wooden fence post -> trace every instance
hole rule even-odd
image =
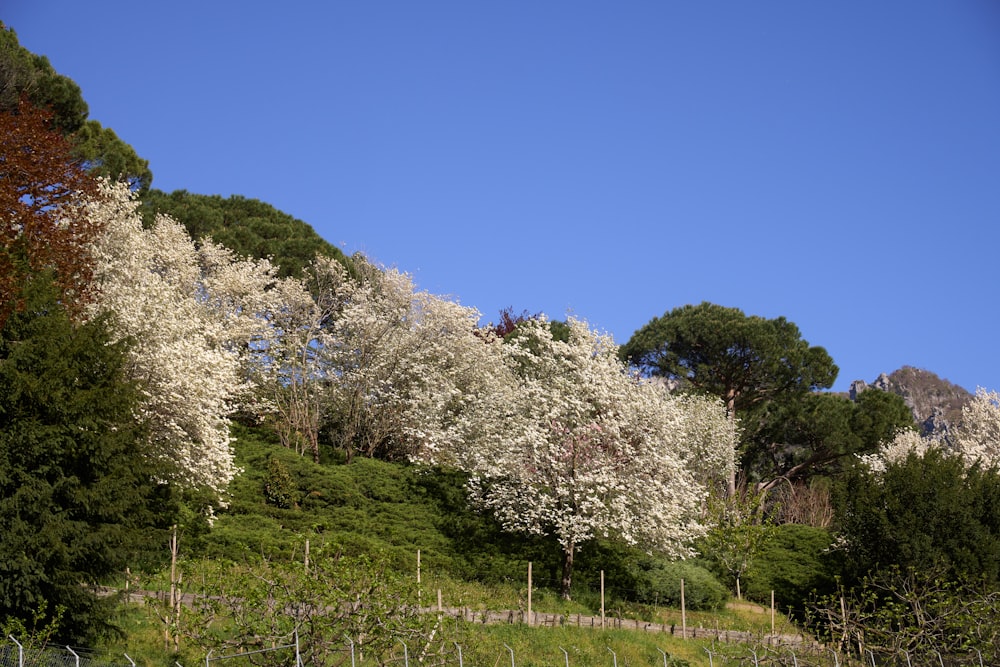
[[[771,621],[771,633],[774,634],[775,632],[775,593],[772,588],[771,595],[771,607],[770,611]]]
[[[604,572],[602,569],[600,572],[600,578],[601,616],[601,629],[605,628],[605,589]]]
[[[685,592],[685,583],[683,577],[680,581],[681,612],[682,618],[682,637],[686,638],[686,615]]]
[[[532,624],[532,562],[528,561],[527,593],[527,623],[530,627]]]

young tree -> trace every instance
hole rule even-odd
[[[744,484],[737,487],[737,493],[733,495],[716,492],[709,494],[706,513],[709,531],[698,543],[700,552],[715,563],[730,579],[730,583],[734,585],[737,598],[742,598],[741,581],[743,576],[759,556],[776,529],[776,525],[767,512],[765,492]]]
[[[609,337],[592,332],[584,321],[569,320],[567,341],[554,340],[545,318],[522,322],[503,348],[512,389],[504,394],[503,434],[456,453],[457,464],[474,474],[470,485],[478,506],[490,510],[507,530],[556,536],[564,552],[562,595],[570,596],[574,555],[592,537],[613,535],[630,544],[643,544],[671,556],[689,555],[691,540],[703,533],[699,514],[708,489],[701,482],[713,471],[728,477],[729,470],[705,471],[703,465],[726,461],[731,468],[735,434],[721,407],[706,401],[692,403],[670,396],[662,387],[631,376],[617,359],[617,348]],[[716,418],[698,414],[698,410],[715,410]]]
[[[127,556],[149,538],[142,530],[157,519],[169,522],[169,515],[158,499],[166,489],[154,483],[154,469],[145,457],[143,424],[135,419],[138,397],[134,386],[126,380],[127,353],[123,342],[113,342],[102,319],[74,325],[63,306],[62,296],[47,272],[30,276],[20,295],[24,306],[0,327],[0,618],[13,617],[29,624],[38,609],[65,610],[59,622],[58,636],[64,641],[90,641],[107,626],[112,599],[98,597],[94,588],[104,577],[125,567]]]

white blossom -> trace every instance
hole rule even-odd
[[[942,444],[939,439],[922,435],[913,429],[900,429],[891,441],[882,444],[878,450],[871,454],[859,455],[858,459],[873,472],[881,474],[885,472],[887,465],[904,462],[911,453],[921,458],[929,450],[933,448],[942,448]]]
[[[90,313],[110,312],[116,336],[130,341],[130,377],[138,383],[143,397],[140,416],[150,425],[150,454],[166,463],[163,476],[186,486],[207,488],[220,495],[237,472],[231,451],[228,418],[248,389],[241,370],[249,339],[259,336],[263,323],[255,312],[262,294],[275,281],[270,263],[236,259],[231,252],[207,240],[195,244],[180,223],[160,215],[151,228],[143,229],[136,199],[123,184],[105,186],[107,196],[91,203],[91,215],[105,223],[105,232],[95,243],[97,297]]]
[[[523,322],[508,343],[501,346],[504,365],[494,377],[493,393],[480,397],[470,412],[492,415],[492,419],[475,419],[478,438],[456,440],[451,452],[456,463],[473,474],[470,486],[478,505],[491,511],[507,530],[556,535],[571,566],[573,552],[592,537],[613,535],[630,544],[642,544],[674,557],[690,555],[690,541],[705,531],[698,521],[709,483],[726,479],[734,462],[735,432],[720,402],[671,396],[663,387],[632,376],[617,358],[617,348],[610,337],[591,331],[586,322],[570,319],[568,342],[554,340],[545,318]]]
[[[980,387],[970,402],[963,407],[961,424],[957,431],[956,448],[968,464],[978,462],[987,467],[1000,465],[1000,394]]]

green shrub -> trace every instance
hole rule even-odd
[[[685,608],[692,610],[716,610],[723,607],[729,598],[729,593],[725,586],[708,570],[692,561],[671,561],[655,558],[648,558],[639,562],[635,577],[637,602],[675,607],[681,607],[681,579],[684,583]]]
[[[284,509],[289,509],[297,503],[295,486],[288,469],[278,458],[271,457],[268,462],[268,466],[263,489],[264,498],[267,504]]]
[[[782,609],[792,609],[795,613],[802,610],[804,601],[808,600],[813,593],[823,594],[831,592],[836,588],[829,553],[831,535],[827,530],[798,524],[785,524],[780,526],[765,546],[744,578],[744,591],[747,598],[769,603],[772,589],[774,593],[776,605]]]

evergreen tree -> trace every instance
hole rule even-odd
[[[68,77],[58,74],[45,56],[33,54],[18,43],[16,33],[0,23],[0,112],[15,113],[25,99],[33,106],[51,113],[51,127],[71,143],[74,158],[84,162],[91,175],[124,180],[131,188],[145,191],[150,187],[152,176],[148,161],[138,156],[133,147],[121,140],[111,129],[88,117],[89,109],[78,84]]]
[[[797,326],[783,317],[772,319],[747,315],[741,310],[705,302],[698,305],[687,305],[668,311],[640,328],[620,350],[620,357],[648,375],[662,378],[679,390],[716,396],[722,399],[731,418],[740,422],[743,443],[740,452],[745,473],[750,478],[761,478],[764,485],[786,475],[789,469],[747,470],[747,463],[760,459],[756,440],[762,426],[768,424],[767,416],[777,409],[800,401],[812,392],[831,387],[839,370],[824,348],[810,345],[802,336]],[[729,494],[737,492],[735,476],[729,482]]]
[[[192,238],[198,241],[206,237],[232,250],[239,256],[260,259],[268,258],[279,267],[279,277],[294,276],[298,278],[318,254],[335,259],[351,272],[351,262],[339,249],[320,237],[310,225],[261,201],[237,195],[226,198],[216,195],[199,195],[180,190],[169,193],[154,189],[143,195],[143,213],[146,224],[151,225],[157,214],[167,215],[183,224]]]
[[[951,580],[983,583],[995,591],[1000,581],[1000,475],[995,468],[967,467],[961,457],[931,447],[921,457],[914,453],[902,460],[888,462],[884,471],[871,471],[861,467],[843,479],[836,496],[839,526],[843,540],[844,582],[855,584],[865,576],[898,568],[904,572],[911,569],[925,572],[938,571]]]
[[[0,619],[13,617],[29,623],[33,612],[45,603],[50,612],[61,607],[64,611],[58,635],[64,641],[89,641],[109,628],[108,613],[113,601],[99,598],[92,587],[104,577],[122,570],[142,540],[142,529],[151,524],[154,513],[169,521],[158,501],[165,498],[165,488],[154,483],[153,473],[139,449],[143,434],[134,417],[135,389],[122,381],[123,345],[110,343],[102,320],[75,325],[60,302],[59,293],[49,274],[31,276],[21,296],[25,308],[11,315],[0,329]]]

